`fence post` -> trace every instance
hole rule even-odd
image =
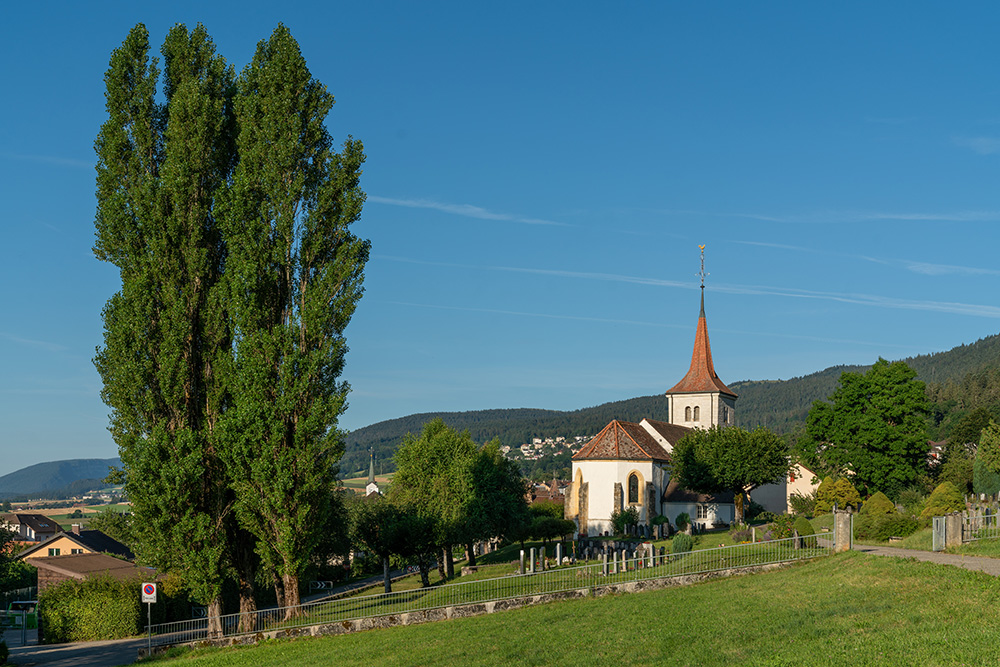
[[[953,547],[960,547],[963,542],[963,518],[961,512],[954,512],[946,515],[946,525],[945,544],[946,548]]]
[[[833,510],[834,522],[834,551],[838,553],[848,551],[852,548],[853,537],[852,532],[852,514],[848,511],[836,509]]]

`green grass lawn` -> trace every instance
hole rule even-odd
[[[485,616],[329,638],[271,642],[256,647],[201,650],[162,660],[180,667],[220,667],[242,665],[337,666],[368,665],[546,665],[557,664],[614,665],[804,665],[990,665],[1000,659],[1000,616],[991,612],[1000,602],[1000,581],[985,574],[927,563],[847,553],[773,572],[651,592],[565,601]]]

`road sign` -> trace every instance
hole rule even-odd
[[[157,583],[142,583],[142,595],[141,602],[146,603],[156,603],[157,599]]]

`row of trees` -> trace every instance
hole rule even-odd
[[[97,200],[95,256],[118,267],[122,286],[104,308],[104,342],[95,359],[123,465],[121,477],[135,514],[131,530],[135,551],[145,564],[182,574],[194,598],[209,607],[210,629],[218,629],[223,581],[239,581],[241,611],[253,610],[259,571],[268,572],[280,605],[298,604],[298,578],[309,558],[345,518],[335,495],[337,462],[344,448],[336,420],[346,407],[347,385],[339,380],[346,350],[344,331],[360,298],[369,244],[349,231],[365,200],[358,184],[364,157],[361,143],[349,138],[337,152],[324,123],[334,98],[310,73],[295,40],[283,25],[258,45],[252,61],[238,76],[216,49],[204,26],[171,28],[162,46],[163,70],[151,55],[147,30],[140,23],[113,54],[105,77],[107,118],[97,138]]]
[[[352,533],[358,542],[382,560],[386,592],[390,591],[389,556],[416,557],[424,586],[429,585],[428,571],[434,555],[438,555],[439,575],[444,578],[453,574],[452,548],[456,545],[463,545],[469,555],[469,565],[476,565],[473,543],[497,537],[520,540],[531,520],[526,499],[526,484],[516,463],[503,456],[496,441],[478,447],[467,431],[461,433],[449,427],[439,418],[425,424],[419,436],[408,433],[396,455],[397,470],[386,498],[371,497],[360,503],[354,516]]]

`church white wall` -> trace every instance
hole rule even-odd
[[[670,423],[693,428],[709,428],[714,425],[735,425],[735,400],[719,393],[692,393],[690,394],[668,394],[668,404]],[[695,419],[696,407],[698,418]],[[690,420],[687,416],[690,409]]]
[[[644,523],[654,517],[647,516],[645,497],[646,482],[654,482],[657,502],[665,483],[665,474],[661,466],[651,461],[631,461],[623,460],[601,461],[586,460],[573,463],[572,477],[576,481],[578,469],[582,474],[583,479],[588,485],[588,524],[586,528],[589,535],[594,536],[611,530],[610,518],[614,508],[614,489],[616,481],[622,484],[623,506],[628,508],[628,476],[633,472],[638,473],[640,479],[639,490],[639,502],[631,504],[639,509],[640,523]]]

